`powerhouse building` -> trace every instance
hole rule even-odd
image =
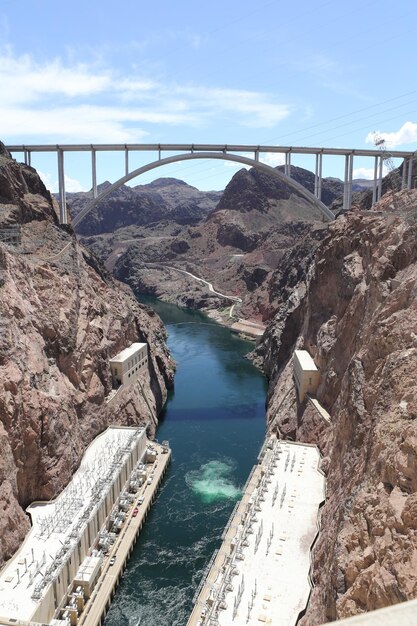
[[[295,350],[293,360],[293,371],[300,402],[302,402],[307,394],[315,394],[320,381],[320,373],[311,356],[306,350]]]
[[[148,362],[148,358],[147,343],[134,343],[120,352],[110,360],[110,365],[114,386],[116,387],[129,384],[135,381],[143,371],[146,371]]]
[[[146,461],[148,442],[145,428],[110,427],[95,439],[86,450],[80,466],[67,487],[55,500],[48,502],[34,502],[27,509],[32,521],[32,527],[19,551],[6,565],[0,575],[0,623],[34,623],[63,625],[76,623],[75,618],[83,603],[89,597],[99,574],[103,557],[101,551],[93,549],[98,545],[99,534],[103,532],[117,509],[124,489],[126,490],[142,461]],[[65,610],[71,592],[70,606]],[[62,621],[62,612],[67,617]]]

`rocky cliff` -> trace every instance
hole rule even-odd
[[[361,212],[348,214],[331,225],[315,252],[311,263],[306,263],[292,285],[284,275],[276,289],[280,292],[281,303],[258,352],[270,381],[267,418],[269,427],[281,436],[318,444],[324,457],[322,465],[327,477],[327,500],[321,514],[321,532],[313,556],[313,578],[315,586],[308,610],[301,622],[302,626],[315,626],[327,621],[375,609],[417,596],[417,391],[415,375],[417,364],[417,190],[386,194],[376,208],[382,213]],[[318,399],[331,416],[330,424],[324,420],[310,402],[297,402],[292,375],[292,351],[300,346],[310,351],[321,372],[321,382],[317,392]]]
[[[13,224],[21,229],[14,244],[0,243],[0,509],[0,563],[15,551],[30,526],[24,509],[32,500],[53,498],[66,485],[79,463],[84,450],[94,437],[110,424],[128,425],[150,423],[150,432],[154,430],[158,414],[166,398],[166,388],[172,385],[172,365],[164,342],[165,332],[159,317],[135,300],[128,288],[113,280],[90,252],[78,244],[70,228],[58,226],[53,199],[33,169],[15,162],[0,145],[0,237],[11,233],[6,228]],[[140,384],[124,388],[107,404],[106,397],[111,390],[109,358],[133,341],[147,341],[149,348],[149,371]]]

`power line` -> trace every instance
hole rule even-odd
[[[384,104],[395,101],[413,94],[417,93],[417,89],[404,94],[376,103],[339,116],[330,119],[292,132],[281,135],[273,139],[271,139],[266,143],[271,143],[276,141],[276,139],[281,139],[311,130],[312,129],[327,125],[345,118],[350,117],[358,113],[369,110],[373,108],[378,107]],[[385,111],[394,110],[390,108]],[[355,123],[356,119],[351,123]],[[415,103],[415,100],[410,101]]]

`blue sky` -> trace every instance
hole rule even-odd
[[[387,0],[320,1],[213,0],[203,3],[187,0],[145,2],[94,0],[65,3],[48,0],[0,0],[0,138],[6,143],[226,143],[354,147],[373,147],[368,134],[378,130],[395,149],[417,150],[417,78],[415,48],[417,25],[417,6],[414,0],[393,3]],[[132,182],[139,185],[161,176],[176,176],[202,189],[221,189],[240,166],[220,161],[195,161],[163,167]],[[91,166],[86,154],[66,156],[67,190],[91,188]],[[117,179],[124,173],[123,153],[98,155],[99,181]],[[57,177],[55,160],[45,154],[32,160],[51,188],[55,190]],[[343,158],[323,160],[324,175],[343,175]],[[365,176],[372,170],[372,161],[355,160],[355,177]],[[314,169],[313,159],[298,156],[293,163]],[[132,158],[132,167],[142,165],[146,156]],[[269,160],[270,164],[279,164],[279,159]]]

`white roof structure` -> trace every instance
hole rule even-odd
[[[225,540],[201,589],[197,606],[188,622],[188,626],[213,626],[254,626],[260,624],[275,626],[295,626],[299,614],[306,606],[311,589],[309,580],[310,560],[310,550],[318,531],[317,523],[319,507],[325,496],[325,478],[319,469],[320,455],[317,447],[272,439],[267,442],[261,465],[255,467],[249,479],[242,501],[237,507],[224,533]]]
[[[122,363],[133,356],[136,352],[147,345],[146,343],[141,343],[137,342],[132,344],[117,354],[117,355],[110,359],[110,362]]]
[[[67,555],[71,553],[88,521],[102,501],[112,477],[119,469],[134,448],[139,437],[143,436],[144,428],[117,428],[110,427],[95,439],[86,450],[81,464],[68,485],[55,500],[48,502],[34,502],[27,509],[32,519],[32,527],[19,551],[5,566],[0,575],[0,622],[2,617],[29,621],[37,608],[50,583],[58,574]]]
[[[304,371],[319,371],[313,359],[307,350],[295,350],[295,354],[301,366]]]

